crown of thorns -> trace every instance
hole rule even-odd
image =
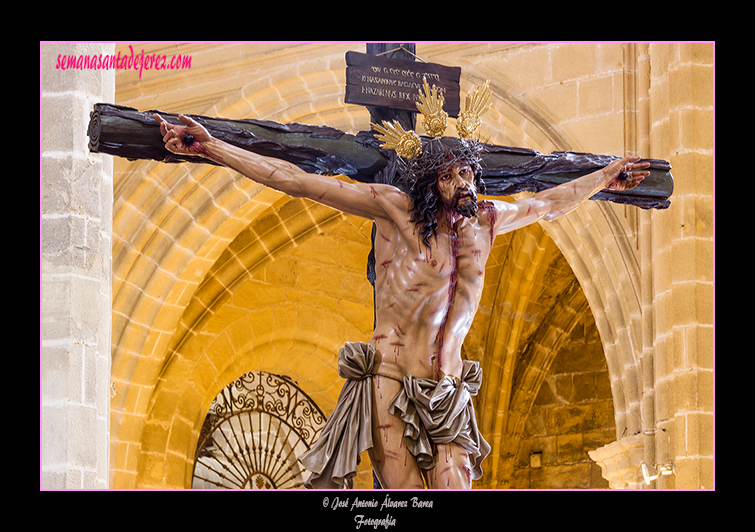
[[[400,158],[403,177],[410,181],[429,171],[438,169],[457,161],[480,162],[483,145],[472,137],[481,125],[480,117],[491,108],[490,100],[489,80],[481,87],[477,87],[466,96],[465,110],[460,113],[455,125],[460,139],[442,138],[447,128],[448,114],[443,110],[444,96],[434,85],[431,89],[426,79],[423,79],[423,88],[419,90],[419,101],[416,105],[423,118],[423,124],[431,140],[423,145],[419,136],[413,131],[405,131],[397,121],[389,122],[383,120],[382,125],[370,124],[378,133],[377,137],[382,148],[394,150]]]

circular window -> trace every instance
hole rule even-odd
[[[221,391],[213,402],[202,427],[195,456],[192,489],[282,489],[302,487],[307,473],[297,458],[308,450],[317,439],[327,418],[315,403],[289,378],[264,372],[250,372],[241,376]]]

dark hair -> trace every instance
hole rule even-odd
[[[464,162],[470,165],[475,174],[475,185],[478,191],[484,191],[480,153],[483,145],[475,141],[467,141],[449,137],[438,139],[431,139],[423,144],[423,154],[419,157],[408,161],[405,170],[404,177],[409,185],[408,193],[412,201],[413,209],[410,221],[415,224],[422,240],[426,246],[430,247],[430,236],[437,236],[437,213],[440,209],[440,203],[437,182],[439,171],[444,167],[450,164]]]

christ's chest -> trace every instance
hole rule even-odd
[[[477,224],[468,223],[456,230],[451,230],[439,233],[436,242],[436,250],[437,259],[443,266],[438,272],[448,275],[452,284],[461,285],[471,285],[475,286],[482,283],[484,276],[485,264],[490,252],[490,244],[486,237],[485,232],[481,230]]]

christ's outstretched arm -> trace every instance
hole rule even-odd
[[[498,201],[492,201],[496,207],[495,232],[499,235],[530,224],[542,219],[549,221],[570,212],[594,195],[604,189],[615,190],[629,190],[637,186],[650,173],[645,171],[651,164],[647,162],[640,162],[640,157],[626,157],[613,161],[605,167],[592,173],[550,189],[539,192],[532,197],[509,203]]]
[[[293,197],[305,197],[347,213],[370,219],[389,218],[389,213],[399,205],[408,204],[408,198],[396,188],[387,185],[354,183],[345,182],[335,179],[305,172],[292,163],[271,157],[267,157],[247,151],[212,137],[205,128],[190,118],[183,115],[178,116],[184,125],[169,124],[156,113],[153,118],[159,123],[166,149],[176,154],[201,156],[228,167],[257,182]]]

